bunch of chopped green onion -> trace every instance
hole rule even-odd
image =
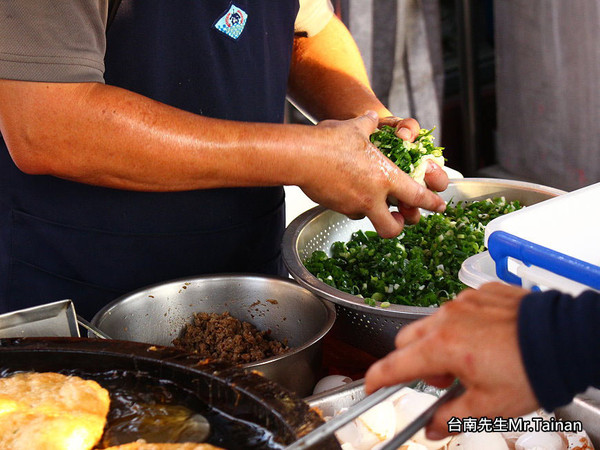
[[[421,158],[426,155],[432,155],[438,158],[442,156],[443,147],[436,147],[433,142],[434,138],[433,134],[434,129],[428,130],[422,128],[414,142],[405,141],[397,137],[394,128],[389,126],[382,126],[379,130],[371,134],[370,140],[377,148],[403,171],[407,173],[411,173]]]
[[[421,218],[418,224],[407,226],[399,237],[385,240],[372,231],[356,231],[348,242],[335,242],[331,247],[331,258],[324,251],[315,251],[304,263],[305,267],[320,280],[335,288],[364,298],[364,302],[375,307],[379,301],[381,307],[397,304],[426,307],[437,306],[453,298],[466,287],[457,277],[463,260],[484,250],[484,239],[485,225],[495,218],[522,208],[518,201],[508,202],[502,197],[465,204],[461,202],[454,206],[449,205],[444,213],[433,213]]]

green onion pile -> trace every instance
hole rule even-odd
[[[426,307],[437,306],[453,298],[466,287],[457,277],[463,260],[484,250],[484,239],[485,225],[495,218],[522,208],[518,201],[508,202],[502,197],[453,206],[449,205],[444,213],[434,213],[422,218],[417,224],[405,227],[404,231],[398,238],[384,239],[371,231],[356,231],[348,242],[335,242],[331,248],[331,258],[324,251],[315,251],[304,263],[305,267],[320,280],[335,288],[364,298],[365,303],[376,307],[378,301],[381,307],[397,304]]]
[[[409,174],[413,172],[425,155],[429,155],[441,159],[440,165],[443,165],[442,151],[444,147],[436,147],[433,143],[434,137],[432,133],[434,130],[421,129],[417,137],[413,143],[405,141],[397,137],[394,128],[389,126],[382,126],[379,130],[370,135],[370,140],[377,148],[403,171]]]

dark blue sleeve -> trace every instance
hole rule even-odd
[[[577,394],[584,391],[590,386],[600,386],[600,294],[589,290],[574,298],[556,291],[532,292],[524,298],[520,306],[518,322],[519,345],[527,374],[535,394],[541,406],[548,411],[568,403]]]

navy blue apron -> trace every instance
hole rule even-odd
[[[146,285],[171,279],[209,273],[242,272],[284,274],[280,254],[280,245],[285,223],[283,187],[218,189],[167,193],[143,193],[90,186],[46,176],[26,176],[16,168],[2,142],[0,152],[0,313],[67,298],[74,299],[77,312],[89,318],[108,302],[122,294]],[[293,26],[298,7],[297,0],[124,0],[108,34],[105,78],[107,83],[123,87],[184,110],[211,117],[243,121],[279,123],[283,121],[286,90],[293,40]]]

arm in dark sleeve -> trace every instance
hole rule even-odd
[[[575,298],[557,291],[533,292],[524,298],[520,306],[518,328],[520,349],[528,377],[537,398],[542,407],[549,411],[570,402],[575,395],[586,390],[590,386],[600,386],[600,294],[592,291],[585,292]]]

